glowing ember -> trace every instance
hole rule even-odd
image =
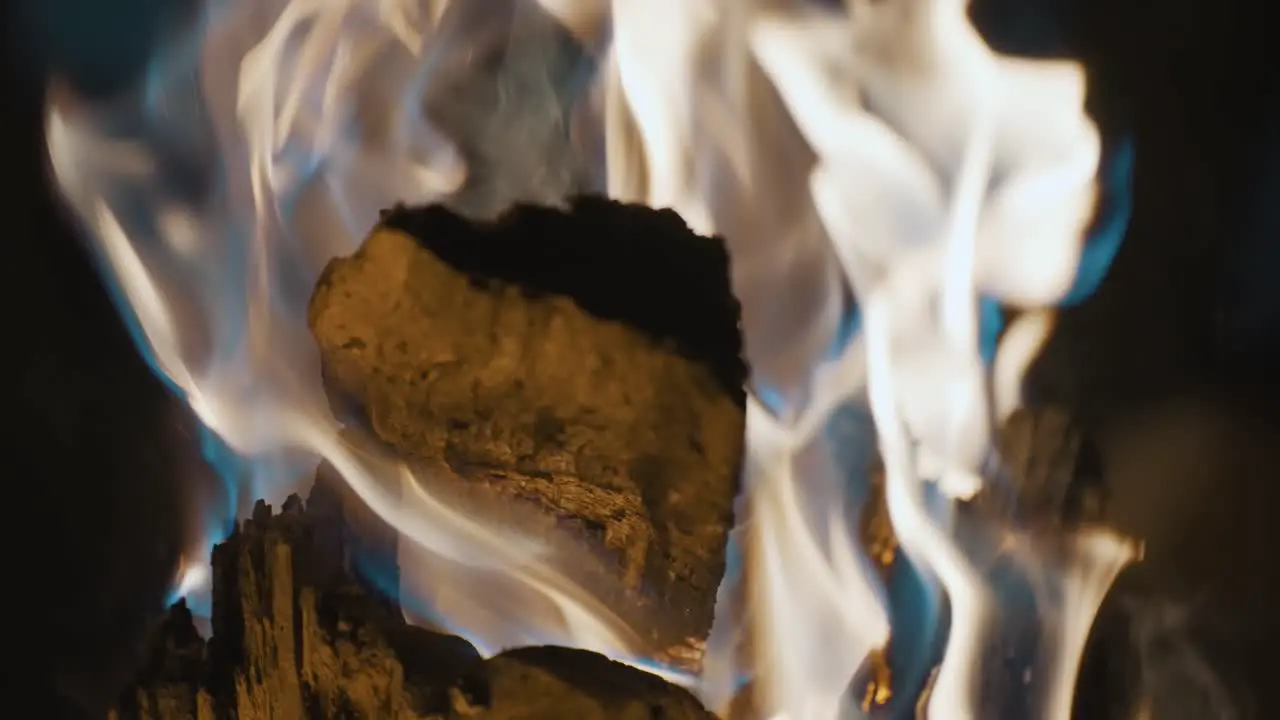
[[[996,699],[983,694],[984,654],[995,616],[1015,611],[1007,583],[994,581],[960,531],[964,501],[988,484],[992,423],[1014,410],[1020,378],[1052,327],[1053,308],[1096,283],[1107,262],[1080,260],[1098,195],[1100,137],[1083,111],[1084,75],[1075,63],[1018,59],[992,53],[969,23],[962,0],[850,0],[842,9],[796,0],[557,0],[462,3],[385,0],[231,1],[210,4],[199,23],[167,45],[137,93],[102,106],[83,106],[62,89],[52,93],[48,143],[58,183],[90,229],[103,264],[155,365],[241,463],[252,493],[278,502],[317,455],[327,457],[368,505],[394,527],[442,584],[453,567],[484,570],[557,610],[550,616],[507,618],[508,626],[457,628],[487,650],[522,640],[573,645],[636,661],[631,632],[577,585],[549,550],[456,512],[426,492],[395,461],[361,456],[340,440],[324,399],[303,309],[318,272],[328,258],[353,251],[382,208],[400,201],[450,200],[467,178],[465,142],[434,125],[427,110],[492,69],[473,59],[549,12],[599,57],[580,63],[597,71],[587,94],[570,92],[576,78],[549,78],[574,107],[516,106],[515,113],[573,114],[575,139],[603,138],[608,193],[678,210],[699,232],[723,234],[731,245],[753,379],[748,411],[745,513],[737,533],[747,557],[744,576],[728,578],[699,686],[711,707],[724,709],[744,678],[753,679],[761,715],[806,720],[859,715],[862,704],[896,699],[935,718],[991,717]],[[1099,530],[1045,542],[993,517],[983,520],[1037,597],[1034,717],[1067,718],[1083,641],[1107,586],[1136,552],[1133,544]],[[916,574],[928,633],[946,633],[945,654],[927,686],[899,700],[889,678],[870,692],[852,680],[866,669],[916,664],[929,674],[932,658],[884,657],[890,638],[920,618],[900,618],[858,535],[877,439],[893,533]],[[995,302],[1022,310],[991,358],[981,304]],[[566,160],[535,144],[502,159],[517,170]],[[515,181],[489,201],[500,204],[537,195]],[[840,413],[861,419],[861,431],[841,432]]]

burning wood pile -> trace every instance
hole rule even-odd
[[[637,641],[647,655],[687,669],[696,666],[711,625],[737,489],[746,369],[723,244],[693,235],[673,213],[585,198],[570,211],[531,207],[515,209],[495,223],[474,224],[441,207],[390,210],[356,255],[332,261],[311,298],[310,323],[321,353],[331,400],[354,434],[368,429],[429,478],[431,491],[575,554],[580,579],[628,625],[648,633]],[[120,717],[221,717],[233,709],[239,718],[352,717],[698,718],[708,714],[689,691],[595,653],[552,647],[514,649],[485,660],[465,639],[408,625],[398,604],[397,536],[325,465],[305,503],[295,495],[277,513],[261,502],[234,535],[213,551],[213,637],[207,645],[196,633],[187,605],[177,604],[156,638],[154,662],[120,709]],[[446,608],[485,587],[433,588],[450,576],[426,575],[411,596]],[[527,607],[511,606],[512,617],[493,621],[515,625]],[[671,268],[664,283],[650,282],[660,268]]]
[[[658,677],[591,652],[551,646],[512,649],[486,659],[465,639],[407,624],[397,604],[359,581],[351,563],[357,543],[350,502],[322,472],[307,501],[292,496],[276,514],[264,502],[213,555],[214,631],[208,643],[199,634],[184,600],[174,605],[153,638],[148,663],[137,687],[130,690],[110,717],[158,720],[214,720],[218,718],[531,718],[668,718],[672,720],[712,718],[691,693]]]
[[[1063,418],[1019,415],[1024,377],[1063,307],[1091,294],[1123,235],[1128,204],[1101,202],[1128,189],[1129,153],[1109,148],[1086,112],[1085,72],[1076,62],[1006,56],[985,43],[960,0],[748,3],[722,0],[516,0],[494,3],[280,2],[213,4],[159,53],[137,94],[94,105],[54,92],[47,130],[55,178],[84,223],[153,364],[232,459],[224,521],[244,515],[235,498],[282,495],[323,458],[349,491],[352,534],[326,525],[323,496],[255,517],[215,553],[213,637],[198,667],[206,678],[187,704],[245,718],[408,712],[516,715],[578,717],[583,703],[623,717],[703,712],[682,693],[640,674],[641,696],[585,671],[573,680],[626,700],[593,701],[564,689],[515,700],[520,679],[593,653],[660,671],[719,714],[792,720],[836,720],[864,711],[947,720],[1069,717],[1089,626],[1112,580],[1137,554],[1137,543],[1087,523],[1094,502],[1073,489],[1074,443]],[[393,648],[404,614],[416,624],[457,630],[485,660],[483,672],[417,683],[411,649]],[[375,684],[356,658],[396,656]],[[425,207],[390,210],[358,249],[379,209],[409,201]],[[200,541],[221,541],[226,526],[208,523]],[[316,550],[311,540],[336,534],[348,540]],[[579,651],[501,650],[548,644]],[[614,199],[573,199],[585,189]]]

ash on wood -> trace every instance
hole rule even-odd
[[[717,587],[725,568],[725,548],[743,443],[745,367],[737,303],[730,289],[728,254],[721,240],[696,236],[675,213],[584,197],[565,210],[519,205],[493,222],[474,223],[440,206],[392,209],[353,256],[329,263],[308,307],[310,326],[321,350],[326,385],[340,418],[366,427],[405,458],[430,468],[454,499],[489,515],[499,506],[519,507],[538,533],[559,533],[570,546],[591,548],[589,560],[575,564],[575,577],[642,633],[654,653],[692,657],[709,630]]]
[[[407,625],[395,604],[366,588],[351,571],[353,520],[336,486],[321,480],[305,504],[295,495],[275,514],[263,503],[213,555],[213,635],[207,643],[196,633],[189,609],[179,602],[154,637],[149,662],[139,684],[122,699],[112,719],[165,720],[302,720],[310,717],[392,720],[475,718],[481,720],[583,718],[663,718],[671,720],[708,720],[712,718],[686,690],[593,653],[562,648],[522,648],[484,660],[466,640]]]

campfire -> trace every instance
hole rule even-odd
[[[721,0],[513,0],[491,3],[378,0],[214,2],[176,28],[134,93],[90,104],[55,84],[48,113],[49,153],[60,190],[78,214],[146,357],[203,422],[226,492],[191,510],[198,522],[148,668],[116,712],[133,717],[719,717],[812,720],[864,717],[1068,719],[1088,630],[1110,584],[1141,548],[1097,523],[1100,488],[1080,481],[1073,423],[1052,408],[1022,408],[1021,382],[1063,307],[1090,295],[1124,234],[1125,206],[1100,201],[1127,188],[1130,156],[1124,143],[1106,143],[1084,110],[1085,74],[1076,62],[1003,56],[986,45],[960,0],[740,2]]]

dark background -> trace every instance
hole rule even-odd
[[[974,11],[1011,44],[1042,50],[1053,44],[1088,63],[1098,116],[1108,134],[1132,132],[1136,145],[1135,212],[1128,238],[1097,296],[1067,313],[1031,385],[1036,398],[1069,405],[1099,443],[1113,490],[1112,521],[1148,541],[1147,562],[1124,583],[1133,597],[1155,598],[1184,611],[1206,639],[1201,651],[1261,717],[1280,717],[1267,693],[1278,674],[1277,537],[1280,384],[1272,381],[1280,346],[1280,229],[1280,125],[1280,90],[1265,3],[1134,0],[989,0]],[[190,418],[145,368],[46,181],[40,114],[42,76],[54,68],[90,91],[108,92],[136,74],[161,23],[161,0],[35,0],[5,4],[3,98],[0,288],[5,366],[0,385],[8,422],[0,462],[9,516],[2,572],[7,696],[40,702],[102,702],[128,680],[136,647],[171,578],[182,536],[180,492],[184,476],[203,472]]]

